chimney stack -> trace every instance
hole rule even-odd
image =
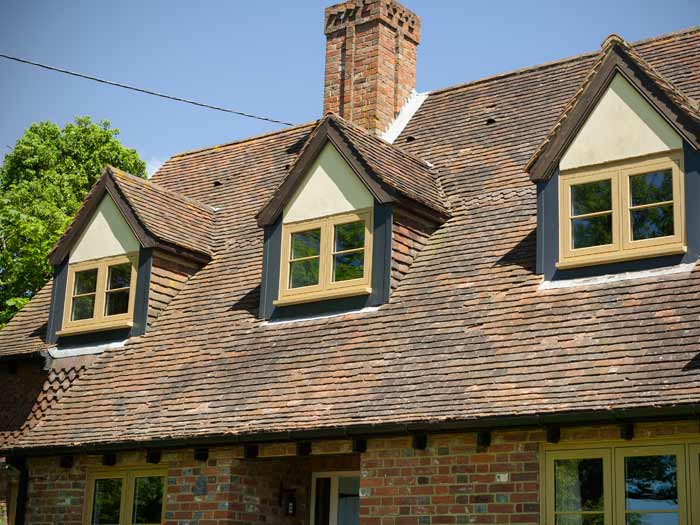
[[[420,38],[420,17],[393,0],[352,0],[329,7],[325,11],[326,58],[324,94],[324,113],[333,112],[369,131],[378,134],[383,134],[415,89],[416,83],[416,53]]]

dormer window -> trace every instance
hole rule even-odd
[[[449,217],[432,166],[329,113],[312,131],[287,175],[257,215],[258,225],[264,228],[264,250],[259,313],[263,319],[281,320],[362,310],[367,307],[376,307],[388,302],[391,290],[407,271],[415,256],[432,232]]]
[[[528,162],[526,169],[538,186],[537,272],[543,274],[545,281],[570,281],[575,285],[579,278],[638,273],[642,271],[669,268],[696,261],[700,252],[694,206],[698,192],[695,157],[700,149],[700,117],[691,101],[659,75],[619,37],[613,35],[604,41],[603,49],[590,73]]]
[[[681,151],[675,153],[658,155],[643,160],[616,162],[593,169],[587,168],[561,172],[559,197],[560,221],[560,255],[557,267],[561,269],[656,256],[683,253],[685,249],[684,228],[684,187]]]
[[[347,297],[353,295],[370,294],[371,287],[372,209],[366,209],[361,211],[338,214],[319,219],[283,224],[283,238],[280,280],[280,293],[276,305],[299,303],[312,301],[323,298]]]
[[[76,216],[50,254],[49,260],[54,267],[51,307],[47,327],[47,341],[61,348],[89,344],[99,346],[144,334],[148,324],[154,320],[192,274],[199,270],[211,258],[210,235],[214,210],[203,204],[149,182],[108,166],[91,190]]]
[[[129,328],[132,324],[137,271],[137,254],[125,255],[81,262],[69,265],[62,334],[66,334],[104,329]]]

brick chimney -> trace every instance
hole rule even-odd
[[[416,86],[416,53],[420,38],[420,17],[393,0],[352,0],[326,8],[325,13],[326,57],[324,95],[324,113],[334,112],[369,131],[379,134],[384,132],[406,102]]]

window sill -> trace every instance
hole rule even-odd
[[[687,246],[683,245],[669,245],[643,249],[627,252],[604,255],[579,257],[580,259],[573,258],[555,263],[558,270],[565,270],[590,266],[615,263],[648,258],[683,254],[687,252]]]
[[[65,336],[73,335],[96,332],[118,329],[129,329],[133,327],[133,322],[129,320],[124,320],[122,319],[108,322],[82,325],[83,326],[71,326],[56,332],[56,335],[60,337]]]
[[[351,288],[321,291],[283,297],[273,301],[273,306],[285,306],[313,302],[317,301],[350,297],[360,295],[367,295],[372,292],[372,288],[368,286],[356,287]]]

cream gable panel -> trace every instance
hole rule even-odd
[[[332,144],[328,143],[323,149],[299,187],[283,211],[283,222],[288,223],[357,210],[373,206],[373,197],[351,169]]]
[[[106,195],[99,204],[88,224],[70,253],[69,262],[72,263],[135,252],[139,250],[140,244],[110,196]]]
[[[560,161],[560,169],[564,170],[629,158],[681,148],[683,140],[675,131],[623,76],[617,74]]]

